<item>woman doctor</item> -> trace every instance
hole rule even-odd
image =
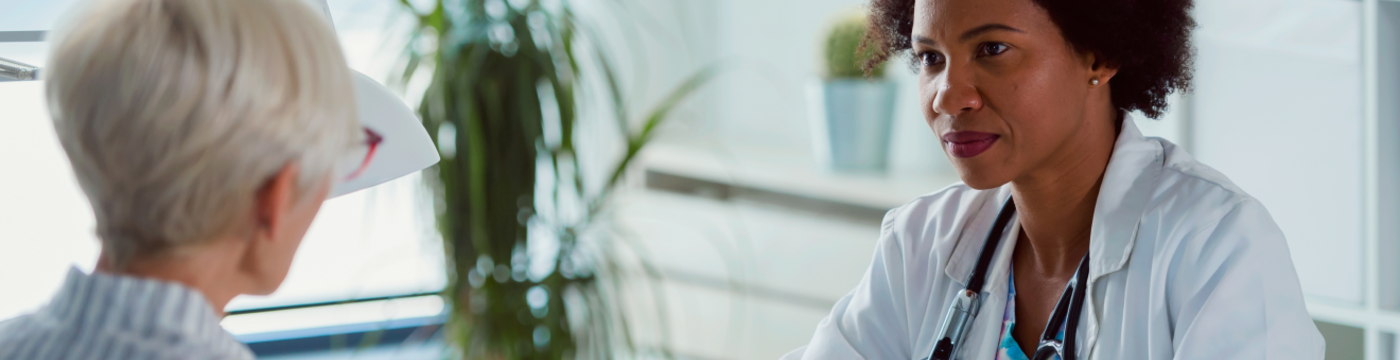
[[[786,355],[785,359],[1301,359],[1322,359],[1325,343],[1308,315],[1284,236],[1260,202],[1168,140],[1143,137],[1127,113],[1136,110],[1153,118],[1163,113],[1167,94],[1190,86],[1191,0],[871,0],[871,29],[866,43],[882,55],[867,67],[907,50],[917,71],[922,113],[964,182],[919,198],[886,214],[872,265],[858,286],[838,302],[807,345]]]

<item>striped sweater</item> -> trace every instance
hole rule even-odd
[[[70,269],[63,287],[50,303],[33,313],[0,322],[0,360],[99,359],[216,359],[242,360],[255,358],[250,350],[235,339],[220,326],[220,318],[202,294],[180,284],[100,273],[86,274],[76,268]]]

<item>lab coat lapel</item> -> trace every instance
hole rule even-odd
[[[1086,360],[1092,358],[1092,350],[1098,338],[1099,322],[1100,317],[1095,284],[1100,277],[1121,270],[1130,259],[1132,248],[1137,239],[1139,225],[1157,182],[1164,163],[1164,150],[1159,142],[1144,138],[1131,117],[1125,116],[1123,125],[1104,175],[1096,202],[1090,236],[1090,267],[1088,296],[1078,338],[1080,352]]]
[[[1015,234],[1019,233],[1018,217],[1013,217],[1002,239],[998,242],[992,262],[989,266],[986,282],[981,295],[982,307],[960,349],[954,358],[961,359],[987,359],[986,352],[996,350],[1002,324],[1002,313],[1007,301],[1007,283],[1010,258],[1016,244]],[[975,268],[978,257],[989,233],[1003,205],[1010,196],[1010,185],[1005,185],[995,190],[988,190],[968,207],[972,212],[963,225],[953,251],[945,263],[944,272],[961,287],[967,285],[968,278]]]
[[[973,212],[966,219],[959,232],[954,248],[949,257],[943,260],[945,274],[961,285],[966,286],[969,276],[974,269],[983,245],[1004,203],[1010,196],[1010,188],[1007,184],[994,190],[989,190],[975,201],[970,208]],[[1002,241],[1001,245],[1005,245],[1006,241]],[[989,286],[993,281],[988,281]]]
[[[1160,143],[1144,138],[1130,117],[1125,117],[1122,128],[1105,172],[1096,203],[1091,227],[1090,248],[1090,280],[1123,268],[1129,259],[1132,246],[1136,239],[1138,225],[1152,193],[1163,165],[1163,150]]]

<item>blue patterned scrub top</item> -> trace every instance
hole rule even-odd
[[[1008,280],[1008,295],[1003,319],[1003,323],[998,350],[996,354],[996,360],[1029,360],[1028,355],[1024,353],[1019,345],[1012,335],[1012,330],[1015,325],[1015,306],[1016,292],[1014,278],[1014,271],[1009,271]],[[1064,336],[1064,326],[1063,322],[1057,335],[1057,339],[1063,340]],[[1057,355],[1051,359],[1057,360],[1061,360]]]

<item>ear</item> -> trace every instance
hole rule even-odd
[[[1081,55],[1083,63],[1089,71],[1089,78],[1085,79],[1087,84],[1093,79],[1098,79],[1100,84],[1107,84],[1111,78],[1115,76],[1120,64],[1107,60],[1100,52],[1094,51],[1086,51]]]
[[[298,179],[299,175],[299,167],[294,161],[287,164],[262,185],[256,195],[254,210],[255,232],[254,240],[260,241],[265,240],[279,241],[277,234],[281,234],[284,223],[285,215],[290,212],[295,204]]]

